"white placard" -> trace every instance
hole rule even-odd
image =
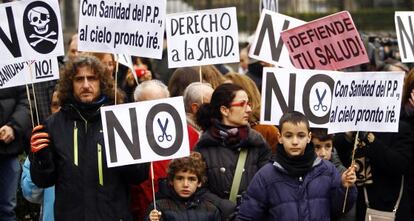
[[[406,11],[408,12],[406,12],[399,11],[395,12],[395,24],[399,50],[401,57],[402,62],[414,62],[414,28],[413,30],[414,22],[414,12]]]
[[[289,69],[283,68],[264,68],[263,73],[261,108],[261,124],[278,125],[281,117],[284,113],[295,110],[304,113],[310,121],[311,127],[328,128],[329,115],[332,93],[335,81],[335,77],[339,72],[332,71],[312,70]]]
[[[107,162],[108,167],[115,167],[125,165],[184,157],[189,155],[189,145],[185,111],[184,106],[183,97],[172,98],[124,104],[120,105],[102,107],[101,112]]]
[[[236,9],[235,7],[179,13],[167,15],[166,25],[168,48],[168,64],[169,68],[215,64],[232,63],[239,62],[238,31]]]
[[[55,80],[59,78],[59,67],[58,62],[56,58],[45,58],[41,60],[32,61],[28,62],[15,62],[7,64],[0,64],[0,89],[17,86],[24,85],[32,83],[37,83],[47,81]],[[32,70],[30,72],[29,66]],[[32,74],[32,76],[29,75]]]
[[[266,10],[275,11],[273,12],[278,12],[279,10],[279,1],[277,0],[260,0],[260,8],[259,12],[262,13],[262,11],[266,9]]]
[[[161,59],[163,47],[164,23],[166,12],[166,0],[112,0],[108,1],[96,0],[80,0],[78,39],[78,50],[82,51],[126,54],[151,58]]]
[[[28,61],[28,60],[37,59],[42,56],[55,57],[64,55],[62,30],[61,23],[61,19],[58,0],[27,0],[25,1],[16,1],[4,4],[0,4],[0,34],[0,47],[1,63],[6,64]]]
[[[350,131],[390,132],[397,132],[400,114],[404,73],[402,72],[355,72],[351,73],[344,73],[338,76],[332,95],[332,104],[330,112],[328,133],[334,133]]]
[[[294,67],[289,57],[289,53],[281,38],[280,33],[287,29],[296,27],[305,24],[306,22],[281,14],[271,11],[264,9],[262,13],[256,30],[254,39],[249,52],[249,57],[259,60],[267,62],[274,65],[283,67],[288,68],[292,68]]]

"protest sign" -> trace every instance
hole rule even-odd
[[[182,157],[189,155],[189,149],[188,134],[186,122],[186,116],[184,108],[183,97],[175,97],[172,98],[110,106],[101,107],[101,112],[107,162],[108,167],[113,167],[131,164],[170,159]]]
[[[327,128],[327,124],[329,120],[329,114],[331,103],[331,98],[335,80],[335,76],[340,72],[330,71],[312,70],[288,69],[284,68],[264,68],[263,73],[261,108],[261,124],[278,125],[280,118],[284,113],[295,110],[304,113],[308,118],[312,127]]]
[[[401,56],[401,61],[404,62],[414,62],[414,33],[413,24],[414,12],[395,12],[395,24],[396,30],[399,49]]]
[[[45,0],[41,1],[32,0],[28,1],[16,1],[4,4],[0,4],[0,33],[0,46],[1,62],[4,64],[9,64],[23,62],[34,59],[36,59],[40,56],[56,57],[64,54],[63,43],[63,39],[60,14],[59,5],[57,0]]]
[[[7,64],[0,64],[0,89],[28,84],[33,83],[37,83],[46,81],[55,80],[59,78],[59,66],[56,58],[45,58],[43,59],[35,60],[27,62],[14,62]]]
[[[265,10],[268,10],[276,12],[280,11],[279,10],[279,0],[260,0],[260,11],[258,12],[262,13],[264,9]]]
[[[344,73],[337,76],[332,96],[332,104],[329,116],[329,122],[328,133],[334,133],[350,131],[392,132],[397,132],[399,120],[401,104],[404,72],[355,72],[353,73]]]
[[[249,57],[259,60],[267,62],[274,65],[283,67],[288,68],[292,68],[294,67],[289,57],[289,53],[280,36],[281,32],[287,29],[299,26],[305,24],[305,22],[282,14],[277,13],[267,10],[263,10],[256,30],[255,36],[250,49],[249,53]]]
[[[285,31],[281,33],[282,38],[287,47],[293,63],[296,68],[307,69],[332,70],[337,70],[369,62],[366,50],[357,30],[350,15],[346,10],[308,23]]]
[[[226,8],[179,13],[167,15],[166,26],[168,46],[168,64],[169,68],[215,64],[224,63],[239,62],[238,31],[236,11],[235,7]]]
[[[161,59],[163,47],[164,23],[166,12],[166,0],[113,0],[109,1],[95,0],[80,0],[78,37],[79,36],[78,50],[83,51],[127,54],[144,57]]]

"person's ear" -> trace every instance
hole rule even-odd
[[[195,103],[192,103],[190,107],[192,115],[193,114],[194,114],[198,111],[199,107],[199,104]]]
[[[280,131],[277,135],[279,144],[283,144],[282,137],[282,135]]]
[[[312,136],[311,132],[309,132],[308,136],[307,140],[308,139],[307,143],[310,143],[312,138]]]
[[[223,117],[228,117],[229,113],[230,109],[229,111],[229,108],[223,105],[220,107],[220,111]]]
[[[202,182],[200,181],[199,180],[197,187],[200,188],[202,186]]]

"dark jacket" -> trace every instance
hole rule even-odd
[[[341,183],[341,177],[333,164],[320,158],[316,158],[312,168],[304,177],[296,177],[289,175],[285,169],[277,162],[269,163],[259,170],[253,179],[245,195],[243,196],[237,220],[254,220],[271,221],[276,220],[285,221],[289,220],[296,221],[330,221],[332,215],[341,213],[346,190]],[[355,186],[349,189],[347,201],[347,208],[350,208],[355,201],[357,195]]]
[[[408,172],[405,177],[405,184],[404,184],[408,194],[411,207],[411,214],[413,218],[414,216],[414,141],[411,146],[412,148],[413,153],[410,168]],[[411,128],[411,131],[414,131],[414,113],[409,114],[408,112],[404,111],[402,111],[401,116],[401,118],[409,124]]]
[[[148,177],[148,164],[142,164],[120,167],[108,168],[107,165],[100,113],[99,109],[87,118],[74,104],[65,104],[60,111],[50,117],[46,122],[46,129],[50,136],[51,142],[48,148],[31,155],[31,174],[33,182],[40,187],[56,186],[55,211],[55,220],[63,221],[68,220],[72,221],[91,220],[97,221],[106,220],[110,221],[119,220],[132,220],[129,208],[129,183],[140,183]]]
[[[0,127],[7,125],[13,128],[15,138],[11,143],[7,144],[0,140],[0,155],[17,155],[23,151],[26,144],[25,140],[29,131],[31,127],[29,106],[25,88],[22,86],[18,87],[14,87],[10,88],[0,89]]]
[[[414,138],[409,125],[403,120],[399,120],[399,133],[374,133],[375,137],[375,141],[366,147],[357,149],[356,158],[365,157],[364,163],[371,166],[369,170],[372,175],[372,184],[361,184],[358,188],[357,211],[357,220],[361,221],[364,220],[366,208],[363,191],[363,185],[367,190],[370,207],[377,210],[392,211],[398,197],[401,185],[401,178],[403,174],[407,174],[413,161],[413,148]],[[404,189],[403,196],[396,214],[396,221],[414,220],[412,213],[409,207],[409,200],[407,194],[407,185]],[[349,150],[352,150],[353,143],[346,140],[343,134],[335,137],[335,146],[341,157],[349,162],[350,156]],[[362,163],[358,166],[361,168]]]
[[[168,183],[167,179],[162,179],[159,183],[159,192],[157,192],[156,199],[157,210],[162,212],[161,221],[221,221],[220,213],[217,207],[205,199],[206,189],[202,188],[198,188],[196,192],[188,199],[184,199],[177,195],[172,186]],[[149,215],[153,207],[152,202],[147,213],[145,220],[149,220]]]
[[[241,148],[248,148],[248,153],[247,158],[245,163],[244,170],[239,189],[239,195],[245,192],[250,182],[257,171],[268,162],[271,156],[271,149],[262,136],[256,131],[249,128],[247,142],[232,146],[225,145],[223,141],[215,138],[208,132],[203,133],[199,141],[196,145],[195,150],[201,153],[207,165],[207,175],[208,179],[207,188],[213,193],[224,199],[228,199],[239,155]]]

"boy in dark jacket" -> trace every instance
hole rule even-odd
[[[311,136],[308,119],[301,113],[296,112],[284,113],[279,122],[280,130],[279,143],[274,161],[261,168],[256,174],[248,187],[247,192],[243,197],[237,220],[272,220],[331,221],[331,214],[334,215],[341,213],[345,196],[346,188],[350,187],[347,199],[347,209],[351,207],[355,200],[356,196],[356,189],[353,185],[356,179],[354,167],[351,167],[345,171],[346,178],[343,182],[340,175],[333,164],[326,160],[316,157],[313,146],[310,142]]]
[[[197,152],[192,152],[190,156],[173,160],[170,162],[168,170],[168,180],[161,180],[159,186],[159,192],[157,193],[156,208],[151,210],[146,219],[152,221],[168,221],[172,220],[189,221],[221,221],[220,213],[216,206],[205,199],[206,189],[200,189],[206,178],[205,175],[205,163],[202,159],[201,154]],[[152,204],[150,208],[154,208]]]
[[[327,134],[327,128],[314,128],[311,130],[312,136],[312,143],[313,143],[316,155],[321,158],[329,161],[333,163],[338,171],[341,175],[342,182],[345,182],[346,176],[345,172],[347,168],[343,165],[333,144],[334,142],[334,134]],[[349,212],[345,214],[341,214],[341,216],[337,218],[333,218],[333,220],[338,221],[355,221],[355,205]]]

